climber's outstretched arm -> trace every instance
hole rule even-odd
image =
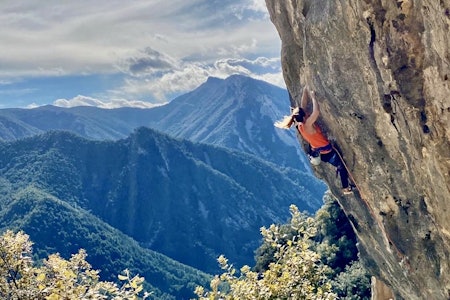
[[[310,126],[311,126],[315,123],[318,118],[320,114],[320,109],[319,104],[316,98],[315,93],[314,91],[309,92],[309,93],[312,100],[313,108],[313,110],[311,114],[307,119],[305,124],[309,127]]]
[[[302,97],[301,100],[300,107],[304,110],[306,109],[308,94],[308,90],[306,84],[303,89]]]

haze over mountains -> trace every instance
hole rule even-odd
[[[117,281],[117,276],[122,270],[129,269],[134,274],[139,274],[146,278],[145,289],[152,292],[155,299],[190,299],[197,284],[206,285],[210,278],[204,273],[192,267],[182,264],[159,253],[143,247],[134,240],[83,209],[69,204],[59,199],[42,189],[30,185],[16,192],[7,202],[2,201],[2,209],[0,213],[0,225],[1,231],[7,229],[22,230],[32,237],[34,253],[41,259],[52,253],[58,253],[67,259],[81,248],[87,250],[89,263],[96,269],[101,270],[100,275],[103,280]],[[0,185],[3,191],[7,186],[3,178]]]
[[[165,106],[147,110],[129,109],[104,110],[91,107],[81,107],[66,109],[50,106],[30,110],[14,109],[0,110],[0,133],[4,141],[0,143],[0,228],[24,229],[36,244],[38,253],[54,252],[69,255],[84,247],[95,268],[102,269],[105,276],[111,276],[128,267],[144,276],[157,292],[168,299],[189,297],[195,285],[204,282],[206,275],[195,269],[212,274],[218,272],[217,256],[223,254],[238,266],[253,263],[253,255],[261,240],[259,228],[274,223],[283,223],[288,219],[289,204],[295,204],[302,210],[314,212],[321,206],[325,186],[305,169],[294,146],[286,153],[286,149],[296,140],[288,131],[275,131],[272,123],[282,113],[283,90],[250,78],[234,76],[225,80],[212,78],[193,92],[177,98]],[[271,162],[284,163],[282,168]],[[156,129],[141,127],[144,123]]]
[[[65,108],[50,106],[39,107],[34,109],[0,109],[0,139],[11,140],[41,133],[50,130],[69,130],[85,137],[97,139],[112,139],[125,138],[138,126],[148,126],[176,137],[188,139],[192,141],[213,144],[253,154],[282,166],[288,166],[304,170],[309,170],[309,164],[300,150],[295,137],[292,132],[276,129],[272,123],[289,112],[288,91],[262,81],[239,75],[233,75],[226,79],[210,78],[203,84],[193,91],[176,98],[166,105],[150,109],[126,108],[108,110],[91,107],[83,107]]]

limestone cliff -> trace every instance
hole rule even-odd
[[[339,186],[332,169],[323,164],[315,171],[326,180],[354,225],[366,263],[373,273],[387,283],[399,299],[450,299],[450,49],[450,0],[444,0],[282,0],[265,0],[269,13],[282,41],[281,57],[285,81],[292,97],[291,104],[297,106],[305,81],[315,90],[321,105],[321,125],[340,148],[359,189],[354,196],[346,197],[340,195]]]

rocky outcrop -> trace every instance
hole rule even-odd
[[[282,41],[281,55],[284,78],[291,96],[291,105],[297,105],[304,85],[308,83],[316,92],[321,106],[321,124],[330,138],[336,141],[360,191],[349,197],[342,196],[332,168],[322,165],[316,170],[318,175],[326,180],[352,222],[359,239],[360,249],[371,272],[390,286],[398,299],[450,299],[450,49],[450,2],[446,0],[347,0],[265,0],[272,19]]]

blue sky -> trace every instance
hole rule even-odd
[[[94,1],[84,0],[71,1],[49,0],[42,1],[28,0],[2,0],[0,7],[0,71],[0,108],[15,107],[32,107],[48,104],[64,106],[91,105],[107,108],[123,106],[149,107],[165,103],[178,95],[192,90],[205,81],[208,76],[223,78],[235,73],[251,76],[284,87],[280,64],[280,41],[274,25],[270,22],[264,0],[98,0]]]

